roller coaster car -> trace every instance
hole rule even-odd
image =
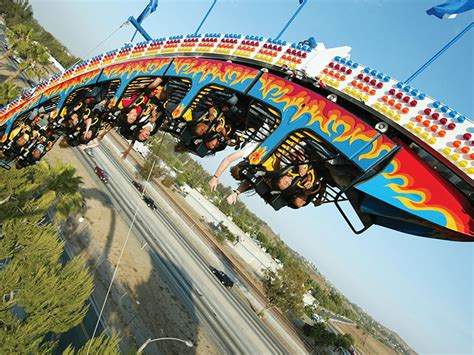
[[[225,139],[242,147],[249,140],[261,144],[250,156],[243,179],[276,210],[287,204],[297,208],[306,205],[296,204],[291,189],[298,186],[305,194],[305,203],[333,203],[357,235],[373,224],[424,237],[461,241],[474,241],[473,199],[474,173],[471,123],[461,114],[407,85],[381,73],[348,59],[348,47],[328,49],[294,49],[294,45],[278,43],[278,52],[270,65],[263,50],[277,46],[268,39],[251,40],[253,54],[229,42],[228,35],[210,40],[205,36],[198,40],[207,49],[201,52],[198,45],[189,47],[188,42],[174,39],[172,49],[155,41],[98,56],[51,78],[12,102],[0,112],[0,132],[5,152],[0,155],[0,165],[8,167],[20,156],[19,147],[12,145],[16,123],[29,122],[43,108],[50,117],[50,123],[55,135],[65,135],[61,124],[62,110],[82,100],[99,100],[105,97],[118,107],[125,97],[130,103],[147,95],[151,101],[153,96],[162,103],[167,115],[161,128],[181,141],[181,149],[191,145],[191,152],[200,156],[209,155],[207,147],[214,146],[207,137],[199,142],[191,125],[213,106],[224,116]],[[283,191],[274,191],[267,172],[281,171],[290,166],[294,168],[292,176],[306,176],[296,168],[301,163],[315,167],[321,187],[313,191],[306,187],[307,179]],[[341,207],[342,201],[349,201],[365,227],[359,231],[355,228]],[[157,78],[166,95],[162,99],[149,94]],[[268,169],[264,163],[272,157],[283,164]],[[112,116],[107,122],[113,126],[119,122]],[[311,180],[312,187],[318,187],[315,178]],[[294,61],[291,69],[283,64]],[[423,121],[423,114],[432,118]]]
[[[192,137],[192,134],[190,129],[186,121],[178,119],[171,119],[167,125],[162,127],[163,131],[168,133],[184,142],[190,142]]]
[[[267,203],[271,205],[273,209],[277,211],[286,206],[287,206],[287,202],[280,191],[273,191],[268,182],[268,176],[265,172],[263,167],[259,166],[250,166],[247,161],[242,167],[240,171],[241,174],[247,182],[249,182],[257,194],[264,199]]]
[[[187,146],[187,148],[189,152],[198,156],[201,157],[201,158],[213,153],[207,148],[201,138],[200,140],[199,138],[198,142],[195,143],[190,145],[191,146]]]

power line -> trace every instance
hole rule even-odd
[[[106,38],[103,40],[85,55],[86,58],[98,48],[106,42],[112,37],[121,29],[126,25],[128,25],[128,21],[127,21],[123,23],[116,29]],[[71,66],[73,67],[83,61],[83,59],[80,59]]]

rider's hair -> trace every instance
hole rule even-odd
[[[242,173],[243,164],[241,163],[238,164],[233,166],[230,170],[231,175],[235,180],[239,181],[243,181],[244,180],[244,176]]]

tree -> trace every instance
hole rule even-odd
[[[151,153],[146,157],[144,164],[140,167],[139,173],[144,179],[148,179],[148,176],[151,179],[159,177],[162,173],[157,156]]]
[[[0,258],[8,258],[9,261],[5,269],[0,272],[0,284],[4,293],[9,295],[9,302],[0,308],[1,329],[0,334],[0,352],[11,353],[38,353],[46,347],[52,348],[55,344],[44,342],[46,335],[52,333],[62,333],[79,324],[82,320],[87,310],[85,302],[93,290],[93,281],[85,266],[85,261],[80,258],[74,258],[64,265],[60,259],[63,252],[63,242],[59,241],[54,225],[42,226],[37,219],[12,219],[2,225],[2,237],[0,241]]]
[[[349,349],[350,347],[354,345],[354,341],[353,337],[349,334],[338,334],[335,340],[334,345],[338,347],[341,347],[345,349]]]
[[[323,294],[323,291],[321,287],[317,282],[312,282],[311,285],[310,291],[313,297],[317,299],[318,299],[319,302],[321,302],[321,298]]]
[[[20,92],[17,86],[15,85],[11,82],[5,82],[1,84],[0,85],[0,105],[5,105],[7,104],[19,96]]]
[[[9,29],[7,29],[6,33],[8,41],[8,50],[0,56],[0,61],[4,60],[4,59],[13,55],[17,55],[27,47],[31,43],[34,31],[30,28],[22,24],[18,24]]]
[[[304,308],[304,313],[310,318],[312,317],[315,312],[315,309],[313,305],[305,305]]]
[[[54,165],[50,165],[44,161],[41,161],[34,169],[34,180],[42,193],[50,192],[54,195],[54,200],[51,205],[55,210],[55,218],[61,221],[66,219],[69,215],[77,213],[80,209],[82,205],[82,197],[79,191],[79,187],[82,182],[82,178],[76,175],[76,169],[70,164],[57,163]]]
[[[316,323],[316,324],[312,326],[311,325],[309,330],[310,331],[306,330],[308,334],[314,341],[316,346],[325,346],[334,345],[337,338],[336,334],[333,333],[327,330],[325,325],[322,323]]]
[[[304,286],[305,275],[296,261],[291,261],[286,264],[276,273],[268,269],[265,273],[263,285],[268,301],[263,310],[259,312],[259,316],[263,315],[263,312],[275,306],[285,312],[292,311],[298,316],[302,315],[303,309],[303,297],[306,290]]]
[[[120,354],[119,347],[120,339],[115,333],[111,337],[107,337],[104,332],[101,335],[92,339],[89,339],[83,347],[76,351],[75,352],[74,348],[70,345],[64,350],[63,355],[77,355],[98,354]]]
[[[7,78],[5,82],[9,82],[14,80],[18,78],[24,71],[27,71],[29,75],[34,76],[40,78],[44,71],[43,66],[49,65],[49,55],[46,47],[35,41],[29,41],[21,44],[17,51],[19,55],[23,60],[18,66],[18,69],[11,75]]]

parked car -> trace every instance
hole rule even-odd
[[[311,317],[311,319],[318,323],[324,323],[325,321],[322,317],[315,313],[315,315],[314,313]]]
[[[95,168],[95,172],[96,174],[103,183],[106,184],[109,182],[107,173],[101,168],[100,167],[96,165]]]
[[[156,210],[157,208],[157,207],[154,201],[150,196],[145,195],[144,194],[143,199],[147,205],[149,207],[153,210]]]
[[[140,193],[143,193],[144,191],[144,186],[138,182],[134,180],[133,179],[132,184]]]
[[[214,275],[218,278],[221,283],[222,284],[228,288],[232,288],[234,284],[232,280],[222,271],[218,270],[217,269],[213,267],[211,270]]]

